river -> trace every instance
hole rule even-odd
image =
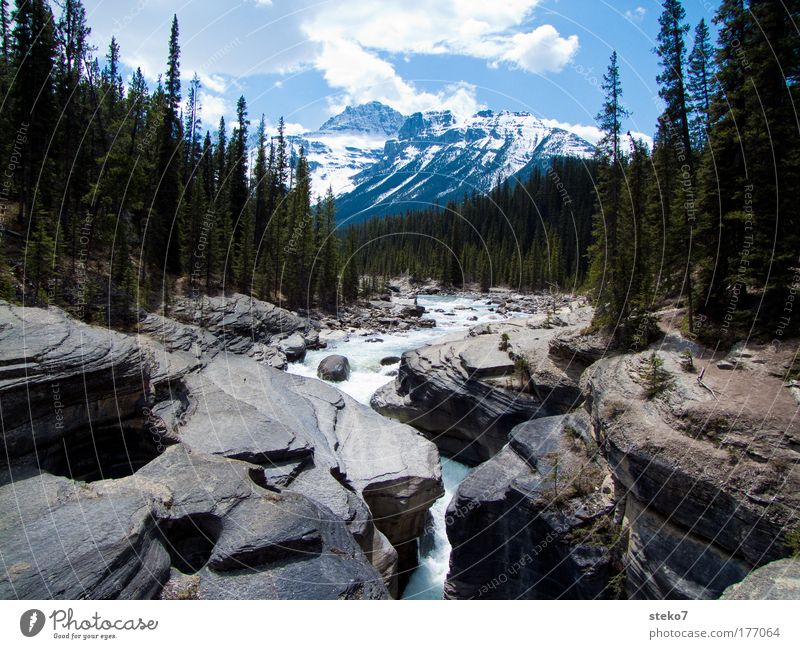
[[[349,380],[334,385],[360,402],[369,405],[370,398],[376,390],[393,379],[392,374],[399,368],[399,363],[382,367],[380,360],[390,356],[400,356],[403,352],[429,344],[442,336],[466,330],[470,326],[484,322],[500,321],[517,313],[502,317],[492,312],[486,298],[478,299],[462,296],[431,296],[418,296],[418,304],[426,308],[426,316],[436,319],[437,327],[390,334],[377,334],[366,338],[378,338],[381,342],[366,343],[363,336],[354,336],[349,340],[338,341],[321,350],[309,351],[302,362],[290,364],[288,371],[298,375],[316,377],[316,368],[321,360],[332,353],[344,355],[350,361],[351,373]],[[451,458],[442,457],[442,471],[445,493],[431,508],[432,529],[426,531],[427,538],[420,539],[419,563],[402,595],[402,599],[441,599],[448,567],[451,547],[446,535],[445,524],[446,509],[458,486],[470,471],[469,467]],[[468,320],[474,316],[478,320]]]

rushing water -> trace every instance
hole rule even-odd
[[[403,352],[426,345],[446,334],[461,331],[475,324],[503,319],[491,311],[486,299],[478,300],[461,296],[418,296],[418,304],[425,307],[427,316],[436,319],[437,327],[392,334],[377,334],[365,338],[379,338],[381,342],[367,343],[364,336],[356,336],[331,344],[325,349],[308,352],[303,362],[289,365],[289,372],[299,375],[316,377],[316,368],[321,360],[333,352],[348,357],[351,368],[350,380],[334,384],[340,389],[367,406],[374,391],[393,380],[392,372],[398,369],[399,363],[381,367],[380,360],[389,356],[400,356]],[[412,575],[403,595],[403,599],[441,599],[449,563],[450,545],[445,533],[445,515],[446,509],[458,486],[470,471],[468,467],[452,459],[442,457],[442,471],[445,493],[431,508],[432,524],[421,541],[419,566]],[[468,319],[477,316],[477,321]]]

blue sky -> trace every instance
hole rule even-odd
[[[232,116],[237,96],[244,93],[252,122],[263,112],[272,126],[282,114],[293,133],[314,128],[347,105],[379,100],[407,114],[420,110],[447,108],[466,115],[482,108],[524,110],[566,126],[592,140],[597,136],[593,121],[603,98],[600,85],[612,48],[619,52],[626,105],[633,113],[625,128],[651,136],[659,110],[655,100],[658,65],[653,49],[661,3],[654,0],[230,0],[85,0],[92,40],[102,55],[112,34],[117,37],[127,73],[138,65],[152,82],[165,67],[169,26],[173,12],[179,18],[182,72],[186,81],[196,72],[201,76],[204,126],[213,131],[220,115]],[[685,0],[687,17],[692,27],[704,16],[709,24],[718,2],[710,0]]]

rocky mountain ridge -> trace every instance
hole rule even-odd
[[[537,167],[545,167],[550,159],[557,156],[588,158],[594,154],[594,146],[572,133],[549,125],[529,112],[483,110],[467,118],[460,118],[450,111],[430,111],[404,116],[377,101],[352,107],[326,121],[318,130],[290,138],[295,154],[301,145],[307,153],[314,191],[322,195],[330,185],[337,199],[339,221],[355,222],[371,216],[396,213],[435,203],[443,206],[448,200],[459,199],[466,193],[489,191],[501,181],[518,175],[524,177]]]

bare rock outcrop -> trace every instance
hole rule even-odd
[[[0,303],[0,335],[4,338],[0,385],[6,455],[0,463],[0,498],[5,502],[0,519],[6,565],[0,577],[0,591],[10,597],[254,597],[375,598],[397,593],[403,572],[413,567],[427,509],[443,493],[437,448],[412,428],[384,418],[321,381],[292,376],[274,368],[258,342],[244,343],[241,326],[247,319],[239,300],[232,316],[239,341],[232,352],[225,318],[210,323],[212,330],[158,316],[144,318],[135,337],[79,323],[55,309],[19,309]],[[282,325],[295,322],[281,311],[264,311]],[[86,535],[98,537],[94,547],[79,547]],[[70,557],[81,561],[81,569],[70,573]],[[62,549],[55,548],[61,528],[66,538]]]
[[[447,510],[447,533],[453,548],[445,590],[446,597],[457,599],[539,599],[562,598],[590,599],[614,596],[615,552],[621,540],[621,528],[613,517],[614,507],[607,469],[592,438],[588,415],[579,413],[541,418],[518,425],[511,432],[509,442],[497,455],[474,470],[459,487]]]
[[[549,342],[565,330],[578,331],[589,322],[591,311],[584,306],[572,311],[565,309],[558,319],[545,315],[474,327],[468,335],[449,338],[442,342],[403,353],[397,379],[376,392],[371,403],[378,412],[410,424],[426,433],[443,451],[469,464],[477,464],[494,456],[508,442],[508,431],[516,425],[531,418],[563,414],[578,405],[582,398],[578,383],[585,366],[581,361],[550,353]]]
[[[760,348],[761,363],[733,371],[720,369],[711,355],[689,361],[683,341],[668,336],[656,350],[601,359],[583,377],[587,405],[593,420],[595,435],[615,480],[617,498],[630,539],[625,553],[626,591],[633,598],[715,598],[756,567],[787,556],[787,534],[800,525],[800,424],[797,417],[798,405],[784,385],[781,375],[789,353]]]
[[[728,587],[723,593],[720,599],[727,600],[800,600],[800,558],[790,558],[769,563],[753,571],[740,582]]]

